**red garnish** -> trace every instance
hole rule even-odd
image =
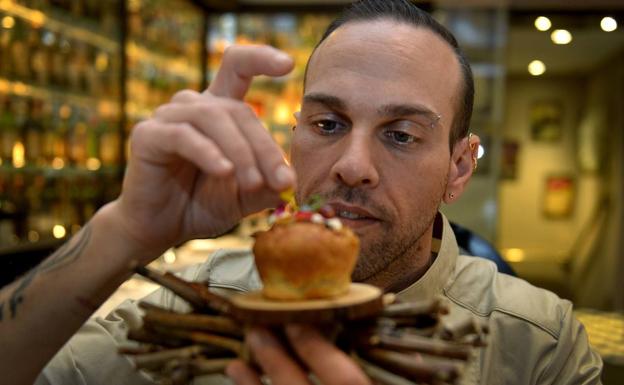
[[[303,222],[310,221],[313,213],[309,211],[300,211],[295,214],[295,220],[298,222]]]

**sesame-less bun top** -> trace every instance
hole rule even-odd
[[[334,297],[344,294],[348,291],[351,280],[351,274],[354,268],[359,251],[359,239],[348,227],[344,227],[337,217],[336,219],[330,206],[315,211],[304,205],[301,210],[290,212],[283,210],[274,216],[275,222],[272,228],[257,235],[253,250],[256,266],[263,284],[263,294],[266,298],[280,300],[297,300]]]

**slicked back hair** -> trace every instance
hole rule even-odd
[[[473,76],[470,66],[455,37],[443,26],[439,23],[428,13],[422,10],[409,0],[358,0],[346,7],[343,11],[328,27],[317,44],[314,50],[333,32],[340,27],[350,22],[371,21],[383,19],[393,20],[417,27],[428,29],[447,42],[454,52],[460,65],[463,81],[457,100],[456,112],[451,127],[449,141],[451,153],[455,143],[468,135],[469,127],[472,114],[474,98],[474,83]],[[304,81],[307,76],[307,66]]]

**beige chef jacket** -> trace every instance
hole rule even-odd
[[[462,384],[600,384],[602,360],[590,347],[584,327],[573,317],[571,303],[545,290],[537,288],[520,279],[498,273],[494,264],[484,259],[460,255],[454,235],[446,218],[440,214],[438,234],[433,243],[434,262],[423,277],[397,295],[402,300],[416,300],[441,295],[447,298],[451,304],[450,317],[474,316],[488,324],[490,332],[487,348],[476,352],[462,379]],[[141,385],[155,383],[144,373],[135,371],[126,357],[117,354],[117,344],[127,342],[125,338],[128,328],[140,325],[140,311],[134,302],[126,301],[105,318],[96,318],[87,322],[53,359],[38,378],[36,385],[75,385],[92,384]],[[249,249],[220,251],[211,256],[205,264],[195,266],[181,274],[187,279],[208,282],[212,288],[240,291],[256,290],[262,287]],[[168,291],[161,289],[148,296],[148,301],[167,307],[182,310],[188,307]],[[195,384],[226,384],[230,381],[223,376],[208,376],[195,380]]]

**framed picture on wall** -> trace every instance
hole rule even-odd
[[[542,100],[540,101],[536,101],[531,104],[529,114],[530,115],[531,135],[532,140],[538,142],[556,142],[560,140],[562,135],[562,131],[563,109],[560,101],[552,100]]]
[[[503,141],[502,148],[501,165],[500,178],[504,180],[512,180],[516,179],[517,175],[518,159],[519,154],[520,146],[519,142],[515,140],[506,139]]]
[[[575,181],[573,177],[569,175],[555,175],[546,177],[543,207],[543,212],[545,217],[552,219],[564,219],[570,217],[573,212],[575,201]]]

